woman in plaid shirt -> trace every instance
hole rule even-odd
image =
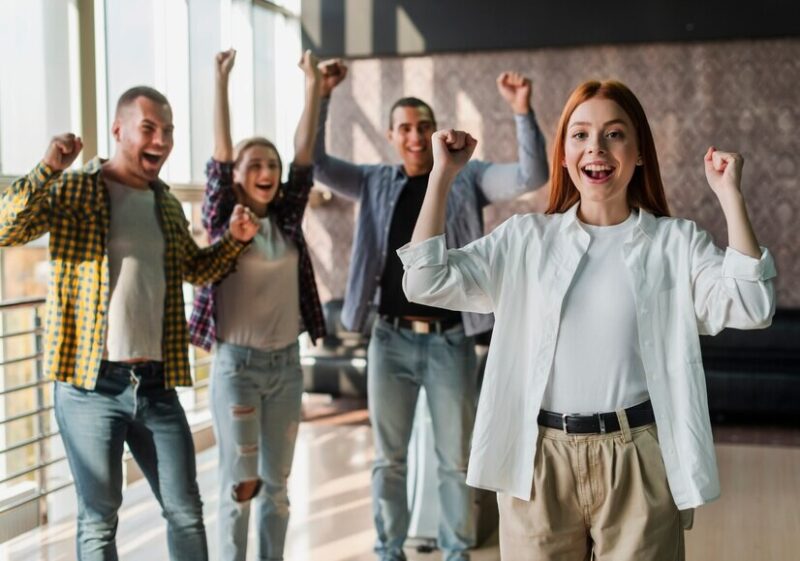
[[[302,382],[297,335],[305,329],[314,341],[326,333],[310,257],[302,233],[301,222],[312,184],[312,153],[319,111],[320,81],[316,58],[307,50],[299,64],[306,76],[305,105],[295,136],[295,154],[286,183],[281,183],[282,162],[274,144],[262,136],[243,139],[234,149],[231,141],[227,84],[236,54],[232,49],[216,55],[215,151],[207,166],[207,184],[203,208],[203,222],[212,242],[221,235],[236,202],[247,205],[260,219],[260,228],[251,248],[237,262],[237,270],[218,284],[205,286],[196,297],[190,325],[192,342],[208,351],[217,342],[212,374],[211,397],[215,432],[219,451],[220,479],[219,523],[219,559],[224,560],[245,560],[250,501],[261,494],[258,504],[259,558],[282,559],[289,511],[287,484],[301,412]]]

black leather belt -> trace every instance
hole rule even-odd
[[[141,377],[163,377],[164,369],[164,363],[160,361],[154,361],[132,362],[132,363],[101,360],[99,371],[100,375],[107,375],[112,372],[121,371],[128,374],[134,373]]]
[[[544,427],[562,429],[567,434],[602,434],[619,431],[620,427],[617,414],[613,412],[588,415],[564,414],[540,410],[537,420],[538,424]],[[633,428],[653,423],[655,422],[651,401],[647,401],[625,409],[629,427]]]
[[[395,329],[400,328],[408,329],[416,333],[435,333],[440,334],[445,331],[460,324],[462,321],[455,319],[431,320],[412,320],[401,317],[382,315],[381,319],[394,327]]]

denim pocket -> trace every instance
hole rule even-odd
[[[441,334],[441,336],[447,344],[454,347],[463,345],[467,337],[463,327],[460,327],[451,331],[446,331]]]
[[[230,377],[235,376],[241,372],[243,368],[243,361],[240,360],[223,350],[221,352],[218,348],[214,361],[213,372],[215,376]]]
[[[388,343],[392,336],[392,331],[388,328],[386,328],[376,323],[375,327],[373,329],[372,336],[376,338],[379,342],[384,343]]]
[[[94,390],[97,394],[101,394],[109,396],[116,396],[122,394],[132,385],[130,373],[120,372],[119,370],[109,369],[102,373],[98,376]]]

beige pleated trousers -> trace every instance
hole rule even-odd
[[[509,561],[684,561],[684,528],[691,528],[693,510],[679,512],[671,496],[654,424],[629,429],[623,410],[618,415],[622,429],[616,433],[583,435],[565,434],[562,430],[540,427],[535,463],[532,500],[526,501],[498,493],[501,560]]]

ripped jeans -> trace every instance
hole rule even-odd
[[[296,343],[275,351],[263,351],[219,342],[216,349],[211,380],[211,405],[219,456],[219,557],[221,561],[245,560],[251,499],[256,497],[256,526],[258,534],[258,560],[282,560],[289,513],[287,482],[291,467],[301,410],[303,383],[299,360],[299,348]]]

